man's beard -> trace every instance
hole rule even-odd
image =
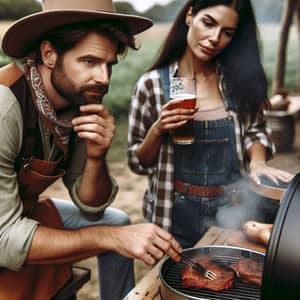
[[[73,105],[78,106],[86,104],[95,103],[101,103],[103,97],[108,91],[108,86],[99,84],[95,85],[86,85],[77,87],[70,77],[67,76],[64,70],[62,63],[62,59],[60,57],[57,61],[51,74],[51,82],[57,92],[61,95]],[[93,94],[86,95],[86,91],[90,91],[95,92],[94,96]]]

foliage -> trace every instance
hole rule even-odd
[[[131,14],[138,14],[152,19],[156,22],[170,22],[174,20],[175,16],[179,10],[182,6],[182,0],[172,0],[169,4],[164,6],[156,5],[151,8],[147,11],[143,13],[137,13],[130,3],[126,2],[115,2],[115,5],[118,11]],[[0,20],[15,19],[19,18],[24,16],[41,10],[41,4],[36,0],[0,0]],[[262,0],[252,0],[257,16],[258,22],[268,22],[275,23],[279,22],[282,10],[283,4],[283,0]]]
[[[255,11],[256,17],[259,23],[276,23],[280,22],[282,13],[284,0],[275,0],[277,1],[270,0],[272,1],[264,0],[265,1],[257,0],[252,0],[253,6]]]
[[[128,123],[127,118],[120,118],[116,120],[116,132],[114,137],[113,142],[108,152],[107,157],[108,161],[114,161],[114,162],[118,161],[122,161],[126,160],[127,142]]]
[[[11,59],[5,56],[1,53],[1,50],[0,52],[0,66],[3,66],[9,63],[10,61],[11,63]]]
[[[271,92],[271,88],[272,78],[274,74],[275,68],[276,57],[279,45],[278,42],[278,34],[273,34],[280,31],[278,25],[265,25],[260,27],[261,37],[263,44],[262,55],[262,59],[263,63],[267,76],[269,84],[269,92]],[[299,70],[297,70],[297,57],[298,57],[297,53],[300,49],[297,49],[297,31],[294,25],[290,30],[287,46],[287,50],[285,76],[285,88],[291,92],[291,93],[296,91],[296,75]]]
[[[20,18],[32,13],[36,12],[41,10],[41,4],[39,3],[35,0],[0,0],[0,20],[12,20]]]
[[[177,14],[183,5],[181,0],[174,0],[167,5],[165,6],[156,5],[151,8],[146,12],[146,16],[152,19],[156,22],[173,22]]]
[[[253,6],[259,23],[277,23],[280,21],[283,5],[283,0],[252,0]],[[180,9],[183,5],[181,0],[172,0],[169,4],[164,6],[158,5],[154,6],[144,13],[137,13],[140,15],[150,18],[156,22],[171,22],[174,20],[175,16]],[[130,4],[126,2],[116,2],[116,7],[118,11],[132,14],[136,14],[136,12]]]
[[[115,116],[122,116],[127,115],[130,102],[130,97],[133,91],[134,86],[139,77],[149,68],[157,51],[159,44],[155,43],[145,42],[137,52],[132,50],[130,50],[126,57],[120,60],[119,65],[114,66],[113,73],[111,80],[110,90],[107,96],[105,97],[104,102]]]

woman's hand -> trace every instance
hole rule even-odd
[[[162,111],[160,116],[158,120],[153,124],[155,131],[157,135],[163,135],[164,133],[182,126],[183,125],[188,121],[193,119],[195,114],[198,109],[197,108],[193,109],[174,108],[174,104],[175,105],[183,101],[184,100],[174,100],[170,101],[162,107]]]
[[[256,182],[256,183],[260,184],[260,178],[261,176],[265,176],[267,177],[277,185],[279,185],[279,181],[287,182],[291,181],[294,175],[291,174],[283,170],[278,169],[268,166],[265,161],[259,160],[254,160],[250,162],[250,178]]]

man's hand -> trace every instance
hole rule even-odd
[[[166,254],[171,257],[175,261],[179,262],[182,249],[178,242],[172,237],[172,235],[154,224],[135,224],[137,225],[132,225],[117,227],[113,237],[114,243],[113,250],[126,257],[139,259],[143,261],[148,265],[152,266],[153,265]]]
[[[80,107],[80,111],[82,112],[82,116],[73,119],[72,124],[74,127],[74,131],[77,132],[79,137],[86,140],[87,150],[87,159],[96,160],[103,157],[106,153],[112,142],[115,132],[115,125],[114,118],[102,104],[90,104],[88,105],[84,105]]]

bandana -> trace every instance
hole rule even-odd
[[[47,127],[53,135],[56,142],[65,155],[66,157],[70,135],[72,131],[72,125],[71,123],[73,118],[79,115],[79,111],[75,108],[72,110],[67,112],[61,113],[58,116],[53,108],[53,107],[46,94],[40,73],[36,64],[36,59],[32,56],[24,58],[23,62],[25,74],[28,83],[31,90],[33,101],[38,113]]]

